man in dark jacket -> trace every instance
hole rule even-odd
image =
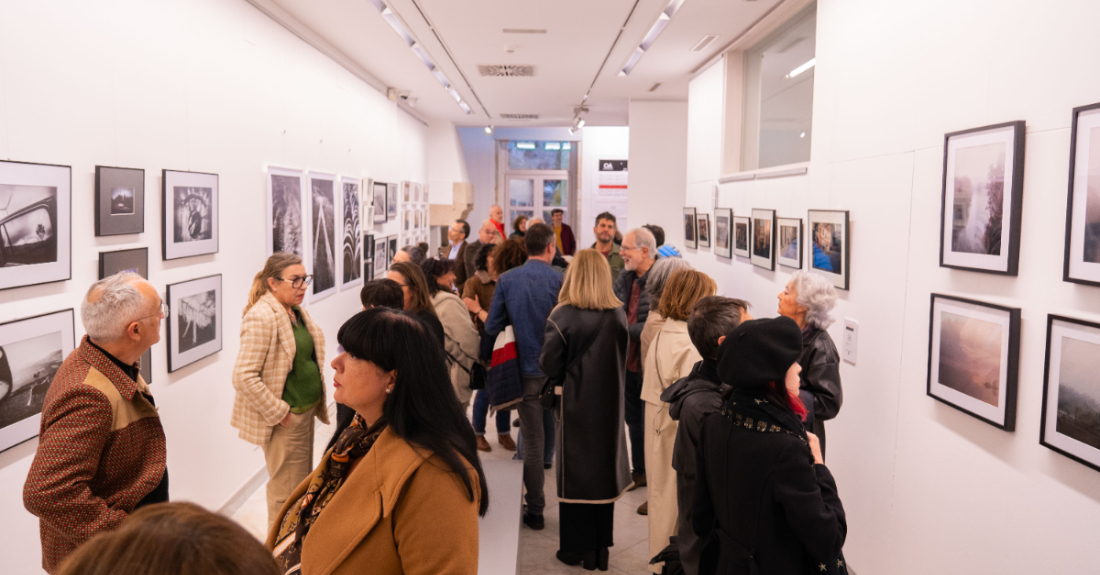
[[[729,387],[721,382],[717,370],[717,359],[719,347],[726,337],[743,321],[751,320],[752,316],[747,312],[748,303],[742,300],[718,296],[708,296],[697,303],[688,319],[688,331],[692,342],[704,360],[696,363],[690,375],[679,380],[662,393],[661,400],[670,404],[669,414],[672,419],[679,421],[671,465],[676,470],[678,511],[677,538],[681,563],[686,575],[697,575],[704,541],[697,537],[692,526],[692,510],[696,473],[696,455],[704,418],[721,408],[721,394]]]
[[[599,251],[607,260],[611,268],[613,285],[617,280],[624,266],[624,261],[620,254],[620,246],[613,241],[616,223],[616,217],[609,212],[603,212],[596,217],[596,224],[593,230],[597,240],[590,247]]]
[[[642,228],[631,229],[624,237],[620,250],[625,266],[615,283],[615,295],[623,302],[627,317],[629,336],[626,370],[625,407],[626,422],[630,438],[634,484],[639,487],[645,485],[644,430],[644,406],[641,398],[642,378],[641,372],[642,362],[640,355],[640,335],[649,313],[650,303],[645,289],[647,273],[655,261],[656,247],[655,239],[649,230]]]

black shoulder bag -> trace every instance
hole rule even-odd
[[[562,387],[569,372],[585,354],[594,342],[596,338],[602,330],[607,317],[609,315],[608,310],[604,310],[602,314],[600,322],[597,328],[592,334],[579,353],[576,354],[559,377],[553,378],[548,378],[541,391],[539,397],[540,401],[545,409],[550,410],[560,408]]]
[[[476,358],[470,358],[474,360],[470,369],[466,369],[459,361],[444,348],[444,351],[448,359],[469,375],[469,386],[471,390],[476,391],[485,389],[487,377],[487,372],[481,361]],[[464,351],[462,355],[466,355]]]

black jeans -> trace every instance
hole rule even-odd
[[[625,419],[631,445],[631,456],[634,472],[642,475],[646,473],[644,447],[644,403],[640,396],[642,387],[642,374],[638,372],[632,372],[628,370],[626,374],[625,387]]]
[[[583,553],[613,546],[614,503],[598,504],[583,504],[560,502],[559,506],[560,528],[560,549],[565,552]]]

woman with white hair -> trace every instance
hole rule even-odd
[[[809,412],[805,421],[805,428],[819,437],[823,455],[826,445],[824,422],[835,417],[839,411],[842,403],[842,390],[839,369],[839,353],[826,328],[835,321],[830,314],[837,301],[837,294],[831,282],[822,276],[805,271],[799,271],[794,273],[782,293],[778,295],[779,302],[778,313],[794,320],[802,331],[803,347],[798,362],[802,370],[799,396]]]

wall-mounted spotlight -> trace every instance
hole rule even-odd
[[[488,135],[492,135],[494,128],[492,125],[489,125],[484,128],[484,132]]]

